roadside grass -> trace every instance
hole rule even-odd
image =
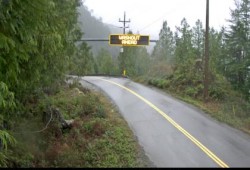
[[[160,89],[176,98],[186,102],[195,106],[202,110],[209,115],[219,121],[227,124],[233,127],[241,130],[249,134],[250,134],[250,103],[244,100],[242,96],[233,91],[228,91],[225,98],[221,100],[209,100],[207,103],[203,102],[202,98],[198,98],[192,97],[180,91],[175,91],[171,86],[166,80],[162,80],[159,78],[151,78],[146,76],[142,76],[132,79],[135,81],[146,85],[155,87]]]
[[[75,83],[69,86],[65,85],[61,86],[59,92],[54,95],[44,97],[37,102],[34,106],[30,105],[30,115],[37,115],[19,119],[14,128],[14,131],[19,133],[13,133],[17,140],[17,145],[9,148],[7,156],[8,167],[83,167],[97,168],[102,167],[147,167],[148,164],[141,155],[141,151],[136,139],[125,120],[121,116],[113,104],[102,94],[95,91],[91,91],[80,86]],[[59,109],[65,119],[74,119],[71,129],[62,129],[57,120],[53,119],[46,130],[40,133],[28,133],[45,126],[41,122],[42,118],[42,114],[48,106]]]

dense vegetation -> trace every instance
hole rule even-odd
[[[159,40],[155,46],[151,55],[148,54],[145,48],[141,47],[124,47],[124,52],[119,54],[118,58],[118,62],[120,70],[127,69],[128,75],[134,77],[142,75],[146,75],[148,78],[152,77],[156,78],[149,81],[152,84],[159,84],[160,87],[169,88],[173,87],[175,91],[179,91],[189,96],[197,98],[201,97],[203,86],[203,77],[204,73],[203,69],[204,65],[204,27],[202,22],[198,19],[193,28],[190,27],[187,20],[184,17],[179,26],[176,26],[176,30],[173,32],[168,26],[168,22],[164,20],[162,28],[159,34]],[[225,99],[229,89],[229,91],[235,90],[242,94],[247,101],[249,101],[250,77],[249,78],[250,60],[250,50],[249,46],[250,40],[250,22],[249,18],[250,12],[250,0],[235,0],[235,9],[231,11],[231,19],[227,20],[230,23],[228,28],[223,27],[220,31],[210,28],[209,35],[210,47],[209,51],[210,57],[210,73],[209,77],[210,87],[209,92],[210,98],[215,100],[220,99]]]
[[[74,43],[73,41],[67,41],[70,39],[74,39],[77,35],[77,30],[75,26],[76,22],[75,17],[77,13],[73,10],[77,4],[77,1],[66,1],[63,3],[57,0],[53,1],[43,0],[37,1],[19,0],[7,1],[1,0],[0,3],[0,84],[0,118],[2,129],[8,129],[7,126],[14,122],[14,118],[25,115],[25,110],[24,106],[31,94],[38,95],[42,90],[44,91],[47,87],[51,87],[60,81],[68,63],[68,58],[70,51],[75,50]],[[1,146],[0,160],[1,164],[4,164],[5,152],[7,149],[8,141],[12,143],[15,141],[6,130],[0,130],[0,136],[1,142],[5,145]],[[65,16],[69,16],[66,21]],[[3,146],[5,150],[2,151]]]
[[[100,94],[83,88],[75,83],[69,86],[65,82],[67,74],[83,75],[100,71],[109,72],[106,68],[113,64],[113,58],[110,53],[102,48],[97,57],[104,58],[100,60],[95,59],[90,47],[84,42],[77,42],[83,35],[80,28],[78,11],[82,4],[80,0],[38,0],[34,1],[26,0],[0,0],[0,167],[126,167],[145,166],[141,151],[131,131],[112,105]],[[65,120],[73,122],[70,126],[65,128]],[[88,22],[97,22],[92,16]]]
[[[250,76],[249,71],[250,67],[250,22],[249,18],[250,14],[250,0],[235,0],[235,9],[231,10],[231,19],[228,20],[229,26],[218,31],[210,27],[209,36],[210,47],[209,50],[210,57],[209,70],[209,101],[204,103],[202,101],[204,85],[203,83],[204,69],[204,31],[202,22],[198,20],[192,29],[185,18],[184,18],[174,32],[168,27],[167,21],[164,21],[163,26],[160,32],[158,41],[151,56],[151,63],[149,71],[145,73],[142,77],[137,80],[153,85],[166,90],[171,93],[178,96],[183,99],[199,106],[220,120],[245,130],[250,131],[250,96],[249,92],[250,88]]]
[[[19,123],[17,123],[13,129],[13,133],[17,141],[16,145],[10,146],[5,155],[7,159],[5,165],[8,167],[92,167],[134,167],[147,166],[137,143],[133,135],[126,122],[124,121],[115,108],[106,98],[98,92],[84,88],[75,80],[70,79],[68,84],[64,84],[58,88],[58,92],[53,95],[47,95],[42,98],[36,103],[30,103],[27,107],[33,114],[28,116]],[[49,113],[49,109],[57,108],[66,120],[74,120],[70,128],[61,128],[60,122],[54,113],[46,118],[41,112]],[[48,124],[47,129],[44,129],[45,124]],[[46,120],[45,123],[41,122],[42,119]]]
[[[77,20],[78,16],[77,11],[77,7],[82,4],[77,0],[39,0],[35,1],[25,0],[0,0],[0,165],[3,166],[14,164],[11,166],[25,166],[25,164],[16,164],[19,160],[18,156],[19,152],[14,155],[14,160],[9,157],[11,151],[9,144],[20,144],[20,140],[13,137],[12,133],[15,126],[22,122],[27,118],[35,118],[41,116],[43,111],[36,113],[28,106],[34,105],[39,103],[40,99],[46,96],[55,94],[65,78],[65,74],[70,73],[78,74],[79,72],[84,73],[92,68],[87,67],[92,58],[90,48],[84,43],[76,45],[75,40],[79,39],[82,35]]]

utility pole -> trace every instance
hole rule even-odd
[[[127,22],[126,18],[126,14],[124,10],[124,20],[121,20],[119,17],[119,22],[123,22],[123,27],[119,27],[122,28],[123,28],[123,34],[127,33],[126,32],[126,28],[129,28],[129,26],[125,26],[127,25],[125,24],[130,22],[130,18]],[[125,76],[126,76],[125,64],[123,52],[123,47],[121,47],[121,51],[122,61],[122,75]]]
[[[204,102],[207,102],[208,98],[209,79],[209,0],[206,0],[206,25],[205,42],[205,56],[204,73],[204,87],[203,96]]]
[[[121,21],[119,17],[119,22],[124,22],[123,23],[123,27],[121,27],[119,28],[123,28],[123,34],[125,34],[125,29],[130,27],[125,25],[127,24],[125,23],[129,23],[130,22],[130,18],[127,22],[126,18],[126,14],[124,11],[124,20],[122,21],[122,19]]]

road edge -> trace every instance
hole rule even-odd
[[[86,88],[90,88],[90,89],[101,93],[111,102],[112,106],[116,109],[119,114],[119,115],[122,119],[126,121],[128,127],[129,127],[133,134],[133,136],[135,140],[136,141],[139,148],[138,158],[140,163],[144,165],[149,168],[154,167],[156,167],[152,161],[149,158],[146,154],[145,150],[144,149],[139,143],[138,137],[133,133],[133,131],[126,120],[122,115],[120,110],[117,105],[116,105],[114,101],[107,93],[97,86],[92,83],[88,81],[83,79],[83,77],[80,77],[80,81],[79,81],[82,86]]]

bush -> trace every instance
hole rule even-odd
[[[209,89],[209,95],[212,99],[217,100],[223,100],[227,97],[225,96],[230,94],[227,94],[232,91],[232,89],[230,85],[224,77],[218,74],[214,74],[216,75],[213,75],[213,82],[210,84]]]
[[[195,97],[197,95],[198,91],[199,90],[195,87],[188,87],[186,88],[184,93],[189,96],[191,97]]]
[[[221,100],[225,99],[226,93],[223,88],[219,87],[217,87],[213,85],[214,86],[210,86],[209,89],[209,95],[212,99],[217,100]]]
[[[203,93],[203,84],[199,84],[195,86],[193,85],[194,86],[189,86],[185,88],[184,93],[185,95],[195,98],[197,98],[203,94],[202,91]]]

